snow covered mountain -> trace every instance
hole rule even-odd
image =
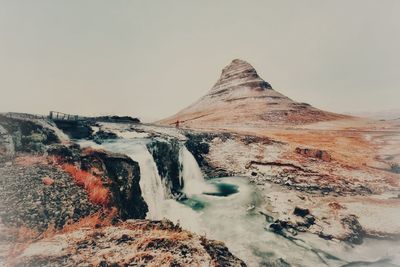
[[[223,69],[219,79],[209,92],[193,104],[170,117],[159,121],[160,124],[171,125],[179,120],[181,126],[196,128],[226,126],[255,126],[259,127],[277,124],[305,124],[314,122],[339,119],[347,117],[348,116],[328,112],[317,109],[305,103],[300,103],[292,100],[273,89],[271,85],[259,76],[253,66],[244,60],[236,59]]]

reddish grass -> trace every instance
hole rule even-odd
[[[102,212],[100,211],[86,217],[80,219],[79,221],[75,222],[70,221],[65,224],[63,228],[60,232],[63,233],[69,233],[82,228],[96,228],[104,226],[109,226],[113,223],[112,222],[116,215],[117,215],[118,211],[115,207],[110,210],[106,210],[108,211]]]
[[[345,209],[345,207],[344,207],[337,202],[330,202],[328,205],[331,209],[336,210]]]
[[[398,178],[393,175],[389,175],[391,176],[386,176],[384,179],[385,182],[390,185],[394,187],[399,187],[399,185],[400,183]]]
[[[94,228],[106,226],[110,226],[118,211],[115,207],[110,210],[100,211],[86,217],[82,218],[76,222],[69,221],[65,224],[61,230],[57,230],[54,225],[55,224],[50,224],[46,230],[41,233],[25,226],[15,227],[6,228],[2,234],[5,235],[12,236],[12,244],[8,250],[7,255],[7,266],[15,266],[15,260],[18,256],[22,254],[27,247],[34,242],[35,242],[44,238],[50,238],[58,234],[69,233],[79,229],[86,228]]]
[[[109,189],[104,187],[101,179],[88,172],[82,170],[71,164],[63,164],[61,166],[63,170],[70,174],[78,185],[83,186],[88,193],[89,199],[92,203],[98,204],[104,206],[108,205],[110,193]]]

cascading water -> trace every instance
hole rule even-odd
[[[158,172],[157,167],[152,156],[147,149],[145,141],[141,140],[125,139],[127,140],[121,140],[114,142],[106,143],[102,146],[112,151],[122,153],[127,155],[139,164],[141,174],[140,185],[143,197],[148,206],[149,210],[145,218],[158,220],[163,218],[163,210],[162,206],[164,201],[166,198],[166,192],[164,184]]]
[[[207,190],[208,184],[205,183],[203,175],[199,166],[193,155],[192,155],[183,144],[179,152],[179,159],[182,166],[182,169],[180,173],[181,184],[184,185],[182,190],[186,195],[191,196],[196,194],[200,194]]]
[[[257,212],[261,204],[257,189],[244,178],[237,177],[214,179],[205,181],[201,171],[193,155],[192,155],[183,144],[178,154],[181,166],[180,178],[183,186],[182,191],[187,195],[188,199],[181,201],[167,198],[163,181],[158,173],[156,165],[152,156],[147,149],[146,144],[149,140],[138,138],[124,138],[104,143],[101,147],[111,151],[122,153],[128,155],[140,165],[141,175],[140,184],[143,196],[149,208],[147,218],[156,219],[167,218],[187,229],[214,239],[224,241],[231,251],[242,259],[250,266],[259,266],[282,258],[295,266],[340,266],[348,264],[353,267],[352,261],[377,261],[378,266],[394,266],[389,262],[400,262],[398,258],[390,258],[389,255],[399,255],[400,251],[396,242],[386,241],[366,240],[363,245],[354,248],[345,244],[325,240],[310,234],[299,234],[295,237],[287,238],[269,231],[264,216]],[[385,253],[388,255],[388,259],[382,257]],[[389,265],[383,265],[388,260]],[[283,263],[278,265],[287,266]],[[381,250],[385,248],[386,252]]]
[[[147,149],[145,145],[142,144],[137,147],[136,153],[131,154],[127,155],[139,163],[141,174],[140,185],[143,197],[148,206],[149,211],[148,212],[146,218],[151,219],[163,219],[162,208],[162,204],[166,197],[165,189],[162,181],[153,158]]]

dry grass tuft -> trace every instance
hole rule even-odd
[[[80,220],[76,222],[69,221],[61,230],[57,230],[54,224],[49,225],[45,231],[41,233],[25,226],[10,228],[5,229],[6,234],[13,237],[11,241],[12,244],[8,250],[7,257],[7,266],[15,266],[14,262],[17,256],[21,255],[26,248],[32,243],[41,239],[50,238],[58,234],[63,234],[72,232],[76,230],[84,228],[88,228],[92,229],[111,225],[118,212],[116,208],[112,208],[111,210],[101,211],[103,212],[97,212],[89,216],[85,217]]]
[[[89,199],[92,203],[98,204],[103,206],[107,206],[109,202],[110,194],[109,189],[103,186],[103,181],[98,177],[88,172],[82,170],[71,164],[61,164],[62,169],[71,175],[74,179],[77,184],[83,186],[88,193]]]
[[[105,226],[109,226],[111,225],[113,220],[116,216],[118,212],[119,211],[115,208],[111,208],[113,209],[101,212],[100,211],[93,214],[89,216],[83,218],[76,222],[69,221],[63,228],[60,232],[63,233],[69,233],[79,229],[86,228],[91,228],[91,229]]]

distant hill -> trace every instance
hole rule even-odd
[[[400,109],[393,109],[389,110],[373,111],[348,112],[348,114],[356,116],[371,118],[376,119],[382,119],[389,120],[396,119],[400,119]]]

